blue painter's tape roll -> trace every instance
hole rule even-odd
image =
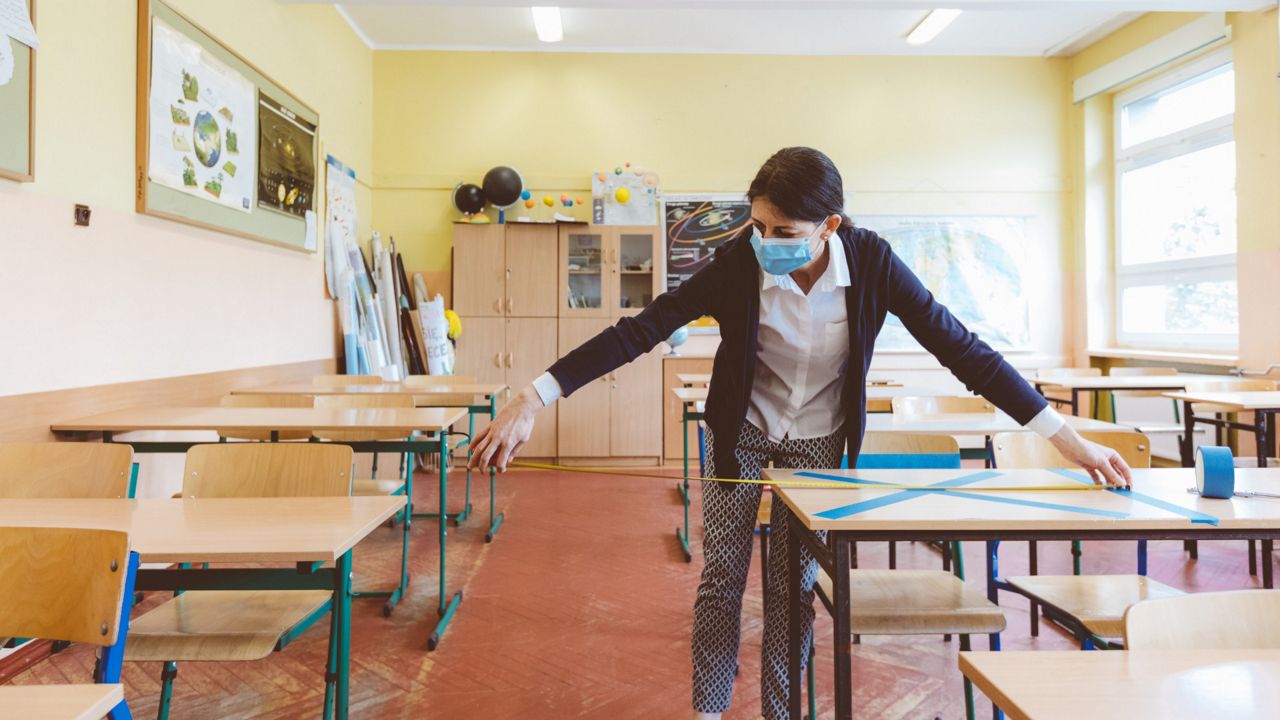
[[[1195,465],[1197,490],[1202,497],[1223,499],[1234,497],[1234,463],[1231,448],[1218,446],[1200,446],[1197,451]]]

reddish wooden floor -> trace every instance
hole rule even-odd
[[[465,599],[439,650],[426,653],[425,639],[435,621],[437,548],[435,523],[421,521],[413,528],[412,590],[390,619],[382,618],[378,599],[354,601],[352,716],[366,718],[595,718],[619,720],[687,717],[690,693],[688,636],[700,561],[683,563],[673,533],[681,515],[678,497],[668,482],[520,470],[500,479],[498,499],[508,518],[494,544],[484,544],[487,484],[475,488],[476,516],[449,535],[449,580],[452,588],[464,588]],[[282,652],[258,663],[182,663],[172,707],[174,718],[315,718],[320,706],[327,623],[321,623]],[[961,680],[956,669],[956,644],[931,638],[869,638],[855,648],[856,713],[863,718],[962,718]],[[1260,586],[1247,572],[1244,543],[1202,543],[1199,561],[1189,564],[1178,542],[1152,543],[1149,574],[1165,582],[1192,591]],[[741,674],[729,718],[757,718],[760,616],[758,565],[754,562],[744,610]],[[357,585],[391,580],[399,562],[399,532],[381,528],[356,550]],[[87,682],[91,675],[92,652],[75,646],[19,675],[18,683]],[[1065,635],[1046,627],[1038,639],[1029,638],[1024,601],[1005,595],[1010,630],[1003,635],[1006,649],[1072,647]],[[137,717],[153,717],[159,691],[157,663],[126,663],[126,696]],[[1133,543],[1087,543],[1084,566],[1091,572],[1133,572]],[[831,716],[830,623],[818,614],[820,717]],[[1041,573],[1070,572],[1066,543],[1041,544]],[[899,545],[899,566],[939,567],[938,556],[922,545]],[[1002,547],[1002,570],[1009,574],[1025,569],[1025,542]],[[862,546],[859,554],[863,567],[884,567],[884,546]],[[418,504],[432,505],[435,478],[420,474]],[[971,578],[981,577],[979,547],[973,543],[966,552]],[[451,496],[459,503],[462,476],[452,473]]]

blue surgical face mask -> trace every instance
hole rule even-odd
[[[761,268],[767,273],[775,275],[786,275],[809,263],[813,259],[809,241],[823,226],[820,222],[812,233],[802,238],[763,238],[758,228],[753,227],[753,233],[750,241]]]

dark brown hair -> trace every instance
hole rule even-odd
[[[820,222],[832,215],[839,215],[842,220],[841,228],[853,227],[853,223],[845,213],[842,178],[834,163],[823,153],[810,147],[788,147],[777,151],[762,165],[750,186],[747,195],[749,200],[766,199],[791,218],[811,222]]]

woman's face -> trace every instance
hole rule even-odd
[[[779,238],[793,239],[808,238],[812,256],[816,258],[820,256],[827,238],[839,226],[840,218],[834,215],[821,222],[804,221],[789,217],[766,198],[762,197],[752,200],[751,223],[760,233],[762,237],[770,239]]]

